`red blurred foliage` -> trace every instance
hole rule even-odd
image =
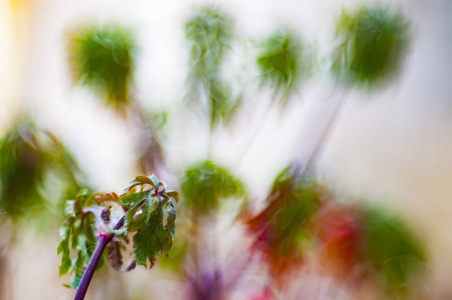
[[[338,204],[330,203],[325,203],[313,218],[313,227],[317,234],[320,250],[320,258],[323,267],[334,274],[338,279],[342,278],[354,268],[361,260],[360,256],[363,240],[363,234],[360,215],[358,211],[352,208],[344,207]]]
[[[271,288],[267,285],[268,286],[263,287],[262,291],[257,292],[249,297],[248,300],[270,300],[277,299]]]
[[[298,175],[295,170],[288,168],[281,173],[274,182],[272,190],[267,199],[268,206],[259,214],[253,217],[249,217],[246,221],[249,233],[255,236],[255,241],[252,247],[252,252],[263,254],[264,261],[268,264],[271,276],[277,284],[282,284],[289,273],[301,266],[304,262],[304,254],[306,241],[309,239],[309,232],[307,227],[311,217],[319,207],[320,187],[311,181]]]

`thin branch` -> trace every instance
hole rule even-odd
[[[81,280],[78,288],[75,295],[74,300],[82,300],[84,299],[91,281],[96,268],[98,264],[103,252],[106,248],[107,244],[111,242],[115,235],[114,233],[109,233],[107,234],[98,236],[99,241],[91,258]],[[125,218],[125,214],[116,224],[113,228],[113,230],[117,230],[121,228],[124,224]]]

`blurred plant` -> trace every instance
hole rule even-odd
[[[340,42],[338,47],[334,50],[334,60],[331,67],[331,71],[345,91],[353,85],[362,85],[371,86],[383,81],[400,69],[404,54],[409,38],[409,23],[403,15],[391,11],[380,7],[367,8],[363,7],[354,14],[350,15],[343,11],[336,25],[336,33]],[[333,111],[326,117],[323,125],[313,129],[317,131],[318,141],[306,160],[304,169],[310,167],[314,158],[319,155],[327,139],[333,124],[345,102],[343,92],[339,92],[339,98]],[[338,92],[336,83],[333,94]]]
[[[260,46],[260,51],[256,60],[256,64],[260,72],[261,86],[268,86],[274,91],[270,102],[266,110],[261,116],[252,130],[249,138],[243,148],[243,153],[247,151],[257,137],[259,132],[269,118],[269,115],[278,103],[285,105],[289,98],[290,93],[295,89],[300,78],[310,73],[311,65],[310,58],[307,52],[307,47],[301,43],[293,33],[287,30],[274,33],[262,41]],[[246,156],[242,155],[242,159]]]
[[[289,93],[295,86],[296,81],[301,76],[303,71],[307,71],[308,67],[307,61],[303,60],[302,53],[304,49],[293,33],[286,31],[282,31],[273,34],[262,42],[262,49],[257,58],[256,62],[261,74],[262,84],[266,84],[272,87],[276,91],[281,90],[283,94],[284,103],[285,102]]]
[[[132,79],[134,67],[135,67],[134,58],[136,47],[132,31],[114,24],[110,24],[102,27],[90,27],[79,30],[72,35],[71,40],[70,48],[72,67],[74,71],[75,79],[108,97],[105,98],[108,104],[112,104],[118,107],[122,104],[127,104],[130,102],[129,95],[129,86]]]
[[[244,185],[232,172],[208,158],[188,167],[180,180],[180,189],[184,197],[182,208],[188,217],[180,227],[186,231],[173,247],[173,236],[175,232],[175,211],[171,199],[178,201],[178,193],[169,189],[153,175],[148,177],[138,176],[119,197],[114,193],[90,195],[87,191],[81,192],[74,201],[68,201],[67,218],[60,232],[62,240],[57,251],[62,254],[61,275],[71,271],[74,275],[71,287],[78,287],[76,299],[83,299],[95,269],[102,265],[105,250],[115,270],[122,270],[124,249],[130,233],[134,232],[134,260],[125,270],[131,270],[137,264],[154,266],[158,252],[167,254],[173,248],[174,260],[158,260],[176,271],[182,271],[188,287],[193,290],[187,297],[195,299],[222,299],[246,273],[242,270],[228,286],[224,279],[234,268],[234,263],[223,270],[217,264],[216,248],[219,235],[216,231],[217,217],[223,204],[229,199],[246,199]],[[383,282],[392,291],[408,287],[417,270],[422,269],[425,259],[424,251],[410,231],[400,222],[375,210],[338,204],[335,195],[312,179],[311,165],[314,157],[319,152],[332,123],[337,108],[324,128],[320,128],[320,138],[311,156],[302,164],[295,162],[278,174],[266,199],[266,207],[256,215],[247,214],[245,223],[254,242],[249,250],[241,248],[237,251],[241,257],[244,251],[249,252],[249,263],[256,254],[263,258],[272,282],[277,284],[281,293],[290,283],[287,276],[308,263],[306,257],[314,251],[319,251],[322,263],[329,266],[338,280],[348,280],[350,270],[357,268],[379,282]],[[106,97],[106,103],[114,105],[118,112],[129,111],[147,133],[142,136],[143,168],[149,171],[156,167],[156,162],[163,159],[158,128],[166,119],[166,114],[148,116],[131,96],[130,87],[134,65],[135,42],[130,32],[114,24],[100,28],[89,28],[81,30],[73,36],[71,45],[73,69],[78,81],[102,92]],[[335,49],[332,73],[345,84],[369,84],[385,79],[399,68],[408,38],[408,22],[402,16],[380,8],[363,8],[353,15],[343,13],[337,25],[337,34],[341,44]],[[233,39],[232,22],[215,7],[203,7],[185,25],[185,35],[190,47],[191,72],[190,77],[191,95],[195,95],[199,103],[205,103],[211,133],[219,123],[229,121],[235,109],[241,103],[232,96],[231,87],[221,76],[222,66]],[[291,31],[279,31],[263,41],[256,63],[261,75],[261,84],[271,87],[280,100],[272,99],[271,106],[279,103],[284,104],[303,76],[310,72],[311,65],[307,53],[308,48]],[[267,285],[261,295],[270,298],[278,296]],[[204,261],[210,255],[213,259],[213,267]],[[91,250],[97,237],[98,242],[95,251]],[[114,213],[122,208],[121,217]]]
[[[87,190],[82,190],[75,200],[68,201],[66,210],[67,218],[60,230],[61,241],[58,247],[58,254],[62,253],[62,259],[60,269],[60,276],[70,271],[75,273],[71,286],[78,289],[74,299],[80,300],[84,298],[95,270],[103,265],[105,247],[107,250],[107,257],[112,260],[112,266],[117,270],[121,269],[122,263],[122,256],[121,251],[125,249],[124,243],[128,243],[128,234],[134,231],[133,242],[134,250],[130,253],[135,256],[133,261],[125,270],[130,271],[137,263],[147,268],[147,259],[150,263],[150,269],[154,266],[157,253],[168,255],[172,245],[175,232],[175,224],[176,214],[172,199],[178,202],[179,198],[177,191],[167,189],[166,184],[158,180],[154,174],[148,177],[140,176],[135,178],[119,197],[114,193],[110,193],[90,195]],[[111,209],[113,205],[119,205],[124,209],[124,215],[116,221]],[[77,257],[71,261],[69,243],[77,253]],[[98,242],[94,251],[92,250],[97,236]],[[166,214],[166,225],[164,225],[164,214]]]
[[[197,214],[206,214],[216,210],[220,204],[220,201],[227,198],[242,197],[244,196],[244,191],[242,183],[228,170],[214,163],[213,161],[208,160],[190,166],[185,172],[181,185],[181,190],[184,197],[184,202],[187,207],[195,210]]]
[[[190,54],[191,64],[191,80],[192,87],[199,97],[205,96],[207,99],[208,112],[211,130],[219,121],[228,121],[234,109],[238,104],[238,100],[233,100],[230,86],[221,77],[220,70],[226,53],[229,48],[233,36],[232,29],[232,22],[217,9],[212,7],[203,7],[185,24],[186,39],[188,40],[191,50]]]
[[[69,49],[71,57],[70,61],[76,81],[93,89],[99,93],[107,105],[113,105],[117,111],[125,115],[129,111],[139,133],[140,151],[139,165],[141,170],[146,173],[155,171],[157,168],[165,166],[161,143],[162,141],[157,129],[163,124],[153,118],[154,113],[148,115],[138,102],[132,97],[131,88],[135,66],[135,56],[137,49],[133,30],[114,24],[109,24],[99,27],[91,26],[74,31],[71,36]]]
[[[320,186],[308,178],[301,176],[298,169],[293,167],[288,167],[278,174],[274,182],[271,190],[267,198],[267,205],[265,209],[256,216],[247,220],[247,225],[251,233],[256,236],[252,249],[264,253],[270,269],[272,277],[281,284],[283,279],[281,275],[297,268],[303,262],[305,246],[310,239],[308,232],[308,227],[311,216],[316,212],[320,204],[321,191]]]
[[[329,201],[323,202],[316,214],[313,216],[312,221],[315,238],[320,248],[320,258],[322,262],[322,266],[329,274],[333,274],[336,280],[345,281],[350,279],[350,271],[363,263],[363,256],[364,232],[362,220],[362,211],[356,207],[351,205],[344,205],[339,203],[333,199]]]
[[[193,77],[195,76],[204,83],[208,83],[212,78],[218,75],[219,71],[220,65],[229,46],[232,36],[231,21],[216,9],[211,7],[200,8],[198,13],[187,22],[185,26],[186,36],[191,45],[191,56]]]
[[[403,222],[379,209],[363,207],[362,205],[345,205],[336,200],[334,194],[301,174],[296,167],[288,167],[276,177],[272,189],[267,198],[267,205],[259,214],[246,220],[249,231],[254,240],[250,253],[261,253],[264,262],[268,265],[273,282],[283,291],[290,283],[289,276],[291,271],[296,271],[309,262],[305,260],[306,253],[318,252],[321,265],[328,275],[333,275],[336,281],[354,283],[371,280],[384,288],[389,294],[401,296],[413,286],[413,280],[425,264],[425,251],[417,239],[417,234],[409,229]]]
[[[33,208],[45,207],[49,208],[53,206],[58,207],[58,203],[48,202],[45,185],[50,173],[59,178],[61,186],[56,185],[52,187],[54,195],[56,190],[60,190],[61,198],[72,197],[80,187],[74,173],[79,172],[77,164],[61,143],[49,132],[40,130],[32,122],[18,122],[0,141],[0,210],[8,214],[12,220],[18,220],[20,216],[36,212]],[[52,199],[58,201],[62,199]]]
[[[334,62],[332,68],[333,73],[341,79],[347,82],[355,84],[372,84],[384,79],[396,72],[400,66],[409,38],[408,34],[409,24],[405,17],[400,14],[391,12],[390,10],[378,7],[374,8],[362,8],[353,14],[348,14],[344,11],[338,20],[336,32],[340,43],[335,52]]]
[[[415,274],[424,267],[426,257],[425,251],[419,242],[417,236],[400,220],[389,215],[381,210],[372,208],[365,211],[363,218],[363,226],[365,234],[364,251],[364,256],[371,267],[379,276],[379,282],[385,285],[390,292],[394,291],[405,292],[408,290]]]

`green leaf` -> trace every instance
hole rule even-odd
[[[118,107],[122,104],[128,104],[130,100],[129,97],[129,87],[132,79],[134,67],[134,55],[136,47],[132,31],[115,24],[111,24],[100,27],[88,27],[77,31],[71,37],[70,52],[71,50],[71,65],[73,69],[76,80],[100,93],[108,104],[112,104]]]
[[[153,190],[147,190],[140,192],[132,193],[125,195],[120,196],[119,200],[121,205],[128,207],[133,204],[138,203],[149,196],[152,191]]]
[[[60,228],[59,232],[60,238],[64,239],[68,239],[70,234],[70,229],[72,225],[72,219],[73,221],[72,217],[71,219],[66,220]]]
[[[144,184],[143,183],[137,180],[132,180],[129,184],[129,186],[125,189],[124,189],[122,194],[124,195],[127,194],[133,189],[137,186],[140,185]]]
[[[108,233],[112,233],[116,235],[117,236],[126,236],[128,233],[127,227],[126,225],[124,226],[120,229],[116,230],[112,230],[108,231]]]
[[[60,276],[66,274],[72,266],[72,262],[70,258],[69,243],[69,239],[65,239],[60,242],[60,243],[58,247],[58,254],[62,252],[63,253],[61,261],[61,265],[59,267],[59,274]]]
[[[72,281],[69,287],[75,289],[77,289],[83,276],[84,272],[80,272],[82,273],[77,273],[73,276]]]
[[[168,213],[167,219],[167,223],[165,226],[165,228],[170,235],[171,236],[173,236],[175,233],[175,226],[176,212],[172,202],[168,201],[164,206],[165,211]]]
[[[154,182],[148,177],[144,176],[137,176],[134,181],[137,182],[137,181],[142,183],[145,184],[149,184],[153,186],[155,188]]]
[[[85,207],[90,205],[90,203],[88,203],[90,198],[90,191],[87,189],[81,189],[78,193],[76,197],[77,201],[79,202],[81,207]]]
[[[151,212],[156,209],[158,205],[158,201],[155,200],[153,201],[149,198],[148,197],[141,207],[142,211],[142,213],[135,218],[131,220],[129,227],[129,230],[133,232],[139,230],[147,225],[151,216]]]
[[[164,208],[169,212],[167,224],[168,230],[163,226],[163,210],[161,202],[157,202],[157,207],[152,212],[148,224],[137,232],[133,238],[134,244],[134,249],[131,254],[134,254],[136,263],[147,267],[147,258],[150,262],[152,267],[155,263],[156,258],[154,257],[159,253],[163,253],[168,254],[172,244],[172,236],[171,232],[173,231],[175,214],[171,208]]]
[[[155,174],[153,174],[149,176],[149,179],[152,181],[152,185],[155,187],[153,188],[157,188],[158,187],[160,182],[158,178],[157,178]]]
[[[173,190],[168,190],[166,193],[166,195],[174,199],[176,202],[177,204],[179,201],[179,193],[177,191]]]

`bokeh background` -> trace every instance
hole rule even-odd
[[[406,222],[420,237],[427,254],[426,271],[419,293],[410,297],[422,299],[448,299],[452,297],[451,277],[452,227],[451,181],[452,177],[452,96],[451,75],[452,24],[449,16],[452,11],[452,2],[446,0],[350,1],[180,1],[103,1],[1,0],[0,5],[0,134],[6,134],[20,116],[28,115],[38,127],[51,131],[69,150],[85,175],[81,183],[96,191],[113,191],[119,194],[131,179],[141,172],[136,163],[141,151],[140,135],[135,132],[133,122],[124,118],[111,106],[107,108],[92,91],[74,82],[68,43],[71,32],[80,27],[116,22],[134,30],[137,45],[133,95],[144,111],[167,115],[162,146],[168,168],[159,177],[176,187],[183,169],[208,155],[231,169],[243,181],[256,212],[262,207],[276,174],[294,159],[302,161],[312,149],[311,131],[332,109],[337,94],[327,63],[334,39],[335,22],[342,10],[352,10],[361,5],[382,5],[401,12],[409,19],[411,40],[397,76],[375,89],[354,89],[347,92],[345,102],[315,167],[317,179],[346,203],[349,198],[383,206]],[[240,91],[242,102],[229,129],[218,129],[213,136],[209,133],[207,118],[198,111],[186,109],[190,70],[190,52],[185,36],[184,25],[198,6],[215,4],[232,19],[235,36],[225,60],[224,78],[231,82],[233,91]],[[24,220],[14,233],[10,221],[18,212],[14,210],[1,211],[0,219],[4,226],[1,236],[2,255],[7,263],[1,265],[2,299],[72,299],[74,292],[62,285],[70,281],[69,276],[58,276],[59,257],[56,252],[59,221],[49,226],[36,225],[31,218]],[[259,74],[255,64],[257,41],[280,28],[289,28],[313,49],[313,63],[320,66],[297,86],[284,109],[265,112],[271,100],[271,90],[259,86]],[[91,299],[153,299],[183,299],[184,282],[175,275],[156,268],[151,271],[138,268],[129,274],[112,272],[94,279]],[[240,230],[226,230],[230,223],[218,221],[222,238],[217,242],[227,255],[247,239]],[[305,299],[312,299],[308,286],[322,285],[328,277],[306,276],[299,285],[306,288]],[[336,300],[373,295],[341,293],[325,296]],[[231,293],[228,299],[252,299],[245,287],[243,293]],[[120,281],[122,293],[113,298],[108,289],[117,288]],[[49,205],[24,207],[29,211],[47,210]],[[287,292],[281,299],[302,299]],[[250,282],[260,282],[254,276]]]

